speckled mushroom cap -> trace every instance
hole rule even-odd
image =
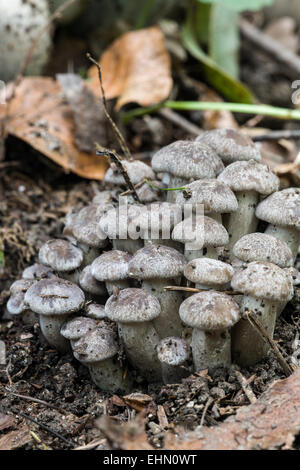
[[[166,172],[185,179],[191,179],[212,178],[219,174],[224,169],[224,165],[213,149],[203,143],[194,141],[176,141],[164,147],[157,152],[155,154],[152,159],[152,168],[157,172]]]
[[[274,225],[294,227],[299,230],[300,228],[300,188],[289,188],[273,193],[257,205],[256,216],[260,219]]]
[[[184,273],[185,277],[192,282],[210,286],[217,286],[225,284],[231,281],[231,279],[234,273],[234,270],[231,265],[225,263],[218,260],[207,258],[198,258],[193,260],[192,260],[185,266]]]
[[[90,318],[97,320],[101,320],[105,318],[106,318],[105,307],[106,306],[94,303],[91,303],[87,305],[85,309],[85,315]]]
[[[18,315],[27,310],[28,308],[24,300],[25,296],[25,292],[20,291],[12,294],[9,299],[6,305],[7,309],[8,312],[12,315]]]
[[[96,295],[102,296],[107,294],[106,288],[104,283],[96,279],[95,278],[92,274],[91,269],[91,265],[87,265],[82,271],[79,278],[79,284],[82,289],[87,292]]]
[[[22,279],[15,281],[10,287],[10,293],[12,294],[20,292],[24,292],[24,293],[36,282],[35,280],[27,279]]]
[[[50,267],[54,270],[60,272],[69,272],[79,268],[83,260],[83,254],[81,250],[73,245],[69,242],[65,240],[57,239],[51,239],[46,242],[39,250],[39,259],[40,263]]]
[[[47,279],[36,282],[28,289],[25,295],[25,301],[33,312],[43,315],[63,315],[78,311],[83,307],[85,299],[83,291],[76,285],[66,280],[57,278],[55,279]]]
[[[180,317],[184,323],[191,327],[209,331],[231,328],[240,318],[239,306],[234,302],[230,296],[220,292],[210,290],[195,294],[183,301],[180,307],[179,312]]]
[[[100,228],[110,239],[114,239],[118,238],[127,239],[129,226],[136,227],[136,220],[140,213],[143,208],[143,206],[136,205],[132,204],[133,205],[121,205],[117,208],[111,209],[104,215],[102,217],[99,223]]]
[[[231,283],[233,289],[246,295],[273,301],[287,301],[291,299],[293,295],[293,286],[291,277],[285,270],[280,268],[274,264],[265,262],[252,262],[242,271],[240,271],[233,276]]]
[[[107,237],[100,228],[99,224],[101,217],[113,206],[110,204],[106,204],[100,205],[92,203],[87,206],[82,208],[78,213],[73,223],[72,228],[73,234],[76,240],[79,242],[94,248],[101,248],[105,246],[107,242]]]
[[[119,291],[117,295],[112,295],[107,301],[105,307],[105,311],[109,319],[116,322],[124,323],[147,322],[159,317],[161,309],[159,301],[152,295],[142,289],[136,288],[127,288]]]
[[[128,266],[130,261],[132,257],[129,253],[119,250],[112,250],[104,253],[98,257],[94,260],[91,266],[91,272],[94,277],[99,281],[108,282],[113,281],[111,282],[126,279],[129,277],[129,270]]]
[[[130,161],[122,160],[122,163],[126,170],[129,178],[133,185],[135,185],[146,178],[146,179],[155,180],[155,174],[151,167],[143,162],[138,160]],[[121,185],[125,185],[125,181],[123,177],[120,173],[115,164],[113,164],[107,171],[104,178],[104,181],[111,184]]]
[[[178,277],[182,274],[185,264],[185,259],[183,255],[175,249],[167,246],[152,244],[154,245],[147,245],[136,252],[129,264],[129,276],[138,279],[170,279]]]
[[[268,195],[279,189],[280,181],[278,177],[265,165],[254,160],[250,160],[248,161],[237,161],[227,166],[222,173],[218,176],[218,180],[228,185],[234,192],[247,191],[255,191],[263,195]]]
[[[257,232],[257,233],[247,234],[237,241],[233,248],[233,252],[234,256],[247,263],[255,261],[269,262],[277,265],[282,268],[294,265],[293,264],[293,256],[290,249],[286,243],[271,235]]]
[[[63,324],[60,330],[61,335],[67,339],[74,341],[78,340],[83,336],[97,327],[97,322],[90,318],[79,316],[68,321]]]
[[[105,360],[111,358],[117,354],[119,350],[118,344],[115,338],[115,334],[111,329],[103,327],[97,327],[80,338],[73,346],[73,351],[74,357],[78,360],[83,363],[93,363]]]
[[[204,216],[199,216],[195,215],[187,218],[175,226],[172,233],[172,239],[183,243],[192,242],[195,240],[203,240],[203,247],[215,247],[227,245],[229,241],[229,236],[225,227],[210,217]]]
[[[184,364],[189,358],[191,353],[191,349],[188,343],[182,339],[177,337],[166,337],[160,341],[160,342],[157,346],[157,355],[160,362],[172,366],[176,366]]]
[[[237,161],[244,160],[250,160],[261,161],[261,155],[259,150],[248,136],[234,129],[225,128],[223,129],[218,129],[205,132],[198,137],[197,137],[196,141],[203,142],[210,146],[214,149],[223,162],[227,164]]]
[[[182,219],[182,209],[177,204],[166,202],[157,202],[152,204],[147,205],[144,209],[141,210],[140,214],[137,219],[136,223],[140,228],[142,239],[144,235],[151,235],[151,229],[155,233],[159,233],[165,225],[171,229]]]
[[[284,268],[287,273],[291,276],[293,285],[295,286],[299,286],[300,284],[300,274],[299,270],[293,267],[287,267],[289,268]]]
[[[232,190],[225,184],[220,181],[213,179],[204,179],[202,180],[195,181],[186,185],[184,190],[177,191],[176,203],[183,207],[186,204],[191,204],[195,209],[198,205],[203,204],[205,213],[213,212],[222,213],[228,213],[236,211],[238,207],[238,202]]]
[[[40,280],[46,278],[52,278],[56,277],[56,276],[51,268],[47,266],[40,264],[37,263],[24,269],[22,276],[23,279],[32,280]]]

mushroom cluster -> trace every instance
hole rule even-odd
[[[106,190],[98,193],[90,204],[67,215],[62,238],[48,241],[40,248],[38,263],[24,270],[23,278],[12,285],[7,310],[12,315],[22,315],[25,321],[35,321],[38,315],[41,330],[48,343],[62,352],[72,351],[75,358],[87,367],[95,384],[103,390],[128,392],[142,379],[152,382],[175,383],[194,371],[229,366],[233,361],[242,366],[250,366],[265,358],[268,352],[267,346],[248,320],[248,312],[256,316],[272,338],[276,320],[292,297],[299,278],[295,263],[300,241],[300,188],[281,189],[278,177],[262,162],[259,150],[247,136],[231,128],[202,133],[195,141],[177,141],[159,150],[153,157],[151,167],[141,161],[124,161],[123,167],[136,190],[130,191],[122,174],[112,164],[105,176]]]

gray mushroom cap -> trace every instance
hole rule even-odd
[[[239,308],[229,295],[211,290],[195,294],[183,301],[179,310],[179,315],[184,323],[191,327],[208,331],[221,330],[231,328],[240,318]]]
[[[83,336],[97,327],[97,322],[90,318],[80,316],[68,321],[63,324],[60,331],[61,335],[67,339],[74,341],[78,340]]]
[[[136,252],[129,264],[129,276],[138,279],[170,279],[178,277],[182,274],[185,264],[185,258],[181,253],[171,247],[160,245],[156,245],[148,245]]]
[[[106,318],[105,307],[106,306],[94,303],[91,303],[87,305],[85,309],[85,315],[90,318],[97,320],[101,320],[105,318]]]
[[[233,277],[231,283],[233,289],[246,295],[273,301],[287,301],[291,299],[293,295],[293,285],[291,276],[285,270],[280,268],[274,264],[265,262],[251,262],[244,270],[236,273]]]
[[[24,300],[25,296],[25,292],[20,291],[12,294],[9,299],[6,305],[7,309],[8,312],[12,315],[18,315],[27,310],[28,308]]]
[[[140,213],[144,208],[143,206],[136,205],[121,205],[117,208],[110,209],[105,215],[103,215],[99,223],[100,229],[111,239],[123,238],[126,239],[128,230],[129,224],[136,225],[136,220]]]
[[[300,228],[300,188],[289,188],[274,193],[269,196],[258,204],[256,211],[256,216],[260,219],[274,225],[294,227],[299,230]]]
[[[164,202],[156,202],[146,206],[140,213],[137,218],[136,222],[140,229],[142,235],[148,232],[151,235],[151,230],[155,233],[162,231],[164,222],[171,229],[182,219],[182,209],[178,205],[174,203]]]
[[[107,241],[107,237],[100,228],[99,224],[101,217],[113,206],[110,204],[106,204],[100,205],[92,203],[87,206],[82,208],[78,213],[75,218],[73,222],[72,227],[73,234],[76,240],[89,246],[89,247],[100,248],[105,246]]]
[[[192,216],[185,219],[174,227],[172,234],[172,239],[184,243],[202,240],[203,244],[202,247],[215,247],[227,245],[229,241],[229,236],[227,231],[224,226],[208,216],[196,215],[196,216]]]
[[[291,276],[293,285],[295,286],[299,286],[300,284],[300,274],[299,270],[293,267],[287,267],[289,268],[284,268],[287,273]]]
[[[231,281],[234,271],[231,265],[225,263],[218,260],[207,258],[198,258],[191,261],[185,266],[184,273],[185,277],[192,282],[211,286],[216,286],[225,284]]]
[[[128,288],[120,291],[116,294],[111,296],[107,301],[105,307],[105,311],[109,319],[116,322],[124,323],[147,322],[157,318],[160,314],[161,309],[159,301],[153,296],[142,289],[134,288]]]
[[[102,327],[97,327],[80,338],[73,346],[73,353],[75,358],[81,362],[88,364],[97,362],[105,360],[111,358],[117,354],[119,350],[119,346],[115,338],[115,335],[112,329],[101,326]]]
[[[21,292],[25,293],[36,281],[35,280],[27,279],[22,279],[15,281],[10,287],[10,293],[13,294]]]
[[[151,167],[139,160],[130,161],[122,160],[122,164],[125,168],[132,184],[135,185],[146,178],[146,179],[153,180],[155,179],[155,174]],[[115,164],[112,164],[105,174],[104,181],[111,184],[121,185],[125,185],[125,181]]]
[[[40,264],[37,263],[24,269],[22,276],[23,279],[34,280],[40,280],[44,278],[52,278],[56,277],[56,276],[51,268],[47,266]]]
[[[191,353],[191,349],[187,342],[180,338],[176,337],[166,337],[160,341],[160,342],[157,346],[157,355],[160,362],[172,366],[178,366],[184,364],[189,358]]]
[[[218,176],[218,180],[228,185],[234,192],[247,191],[255,191],[263,195],[268,195],[279,189],[280,181],[278,177],[273,173],[271,169],[267,166],[254,160],[250,160],[248,161],[237,161],[227,166],[222,173]]]
[[[129,277],[129,263],[132,257],[129,253],[119,250],[113,250],[105,252],[94,260],[91,266],[91,272],[94,277],[99,281],[111,282],[126,279]]]
[[[41,315],[63,315],[78,311],[83,307],[85,299],[83,291],[76,285],[66,280],[57,278],[55,279],[47,279],[36,282],[27,290],[25,297],[25,301],[29,306],[32,311]]]
[[[73,245],[69,242],[65,240],[57,239],[51,239],[46,242],[39,250],[39,261],[43,264],[50,267],[54,270],[60,272],[69,272],[79,268],[83,260],[83,254],[81,250]]]
[[[234,194],[230,188],[222,182],[215,179],[205,179],[191,182],[185,186],[185,190],[177,191],[176,203],[183,207],[185,204],[190,204],[195,208],[201,204],[204,208],[205,213],[213,212],[222,213],[228,213],[236,211],[238,207],[238,203]]]
[[[223,129],[218,129],[205,132],[197,137],[196,141],[203,142],[210,146],[218,155],[224,163],[228,164],[236,161],[245,160],[250,160],[261,161],[261,155],[259,150],[252,141],[250,137],[234,129],[225,128]]]
[[[293,264],[293,256],[291,251],[287,244],[274,236],[267,234],[258,232],[258,233],[247,234],[237,241],[233,248],[233,254],[239,259],[247,263],[255,261],[269,262],[277,265],[282,268],[294,265]]]
[[[91,269],[91,265],[87,265],[82,271],[79,278],[79,284],[82,289],[87,292],[96,295],[102,296],[107,294],[106,288],[104,283],[96,279],[92,274]]]
[[[223,170],[224,166],[222,162],[213,149],[201,142],[191,141],[176,141],[164,147],[157,152],[155,154],[152,159],[152,168],[157,172],[165,172],[187,179],[213,178]]]

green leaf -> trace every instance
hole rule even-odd
[[[5,262],[4,251],[0,249],[0,268],[3,268],[5,266]]]
[[[273,4],[274,0],[197,0],[199,3],[218,4],[231,9],[239,12],[247,10],[255,11],[267,6],[269,6]]]
[[[220,4],[216,4],[211,7],[209,26],[209,55],[216,63],[219,66],[230,75],[234,78],[238,79],[239,73],[238,61],[239,41],[238,15],[239,14]]]

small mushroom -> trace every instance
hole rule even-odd
[[[130,287],[129,282],[129,263],[132,257],[129,253],[123,251],[117,250],[112,250],[104,253],[94,260],[91,266],[91,270],[92,276],[100,282],[105,282],[106,288],[109,294],[111,295],[114,287],[121,289]]]
[[[119,352],[119,346],[116,340],[114,331],[110,328],[99,326],[88,332],[73,344],[73,351],[74,357],[82,363],[87,365],[93,382],[102,390],[114,393],[117,392],[128,393],[131,391],[133,383],[129,373],[125,375],[117,356]]]
[[[157,318],[153,319],[153,323],[156,330],[161,338],[172,335],[181,337],[183,327],[178,314],[179,308],[183,298],[182,293],[177,291],[165,291],[164,287],[172,282],[178,284],[178,278],[181,278],[185,263],[183,255],[174,249],[163,245],[149,245],[139,250],[138,250],[129,263],[129,276],[136,279],[142,280],[142,288],[153,295],[159,300],[161,308],[161,313]]]
[[[31,310],[39,315],[40,325],[42,333],[50,345],[62,352],[69,351],[69,346],[68,341],[60,335],[60,330],[62,325],[70,314],[78,311],[83,307],[85,299],[83,291],[76,285],[66,280],[57,278],[55,279],[44,279],[33,284],[27,291],[25,295],[25,301]]]
[[[35,313],[31,311],[25,301],[25,295],[27,291],[36,281],[29,279],[22,279],[14,282],[10,287],[10,294],[11,294],[6,306],[9,314],[15,316],[21,316],[23,323],[27,325],[32,325],[37,322],[37,317]]]
[[[39,280],[47,278],[52,278],[56,277],[55,273],[53,271],[50,267],[40,264],[36,263],[24,269],[22,276],[23,279],[34,280]]]
[[[118,326],[119,337],[122,340],[127,358],[134,368],[138,370],[149,382],[161,381],[161,366],[158,360],[156,352],[156,347],[160,339],[151,321],[159,316],[161,308],[158,300],[152,295],[142,289],[134,288],[129,288],[120,291],[112,295],[106,302],[105,309],[108,318],[113,321],[117,322]]]
[[[231,365],[231,343],[230,328],[240,319],[239,306],[226,294],[210,290],[195,294],[188,298],[181,304],[179,313],[181,318],[184,323],[193,328],[191,345],[195,370],[212,369],[218,367],[223,367]]]
[[[79,276],[79,268],[83,261],[83,254],[81,250],[66,240],[58,239],[50,239],[39,249],[39,262],[50,267],[55,271],[59,273],[61,277],[63,277],[73,282],[77,283]]]
[[[160,341],[157,347],[157,352],[158,358],[162,365],[162,376],[164,384],[171,384],[180,383],[183,378],[187,377],[191,373],[188,362],[191,355],[191,349],[188,343],[181,338],[173,337],[167,337]]]
[[[97,327],[97,323],[94,319],[81,316],[79,316],[65,322],[62,326],[60,330],[60,334],[67,339],[71,341],[72,348],[76,341],[77,341],[83,336]]]
[[[126,171],[131,182],[134,186],[136,185],[145,179],[154,180],[155,178],[155,174],[150,166],[139,160],[135,160],[131,161],[122,160],[122,164]],[[105,174],[104,181],[109,184],[121,186],[127,186],[123,176],[115,164],[112,164]]]
[[[229,264],[222,262],[218,260],[206,258],[200,258],[198,259],[194,259],[187,264],[184,269],[184,276],[190,281],[194,283],[196,288],[203,289],[216,289],[221,290],[226,289],[231,280],[234,273],[233,267]]]
[[[232,346],[233,356],[236,362],[243,366],[250,366],[261,360],[266,356],[269,347],[252,326],[245,315],[249,311],[256,315],[263,325],[270,337],[273,337],[276,319],[276,314],[279,302],[291,300],[293,293],[293,287],[290,275],[273,263],[251,262],[244,270],[237,273],[233,276],[231,283],[233,289],[244,294],[240,306],[243,317],[233,329],[232,336]]]
[[[98,304],[94,303],[89,303],[91,304],[86,305],[85,311],[85,315],[90,318],[97,320],[102,320],[106,318],[107,318],[105,311],[105,306],[103,305]]]
[[[104,283],[96,279],[92,274],[91,269],[91,265],[87,265],[82,271],[79,278],[79,284],[82,289],[89,294],[92,299],[93,299],[107,295],[107,291]]]

